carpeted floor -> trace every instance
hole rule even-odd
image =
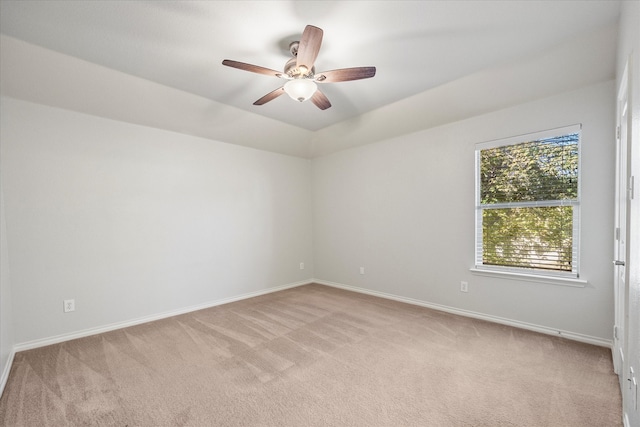
[[[365,426],[621,426],[621,399],[609,349],[593,346],[369,296],[318,285],[308,285],[158,321],[16,354],[5,392],[0,400],[0,424],[6,426]]]

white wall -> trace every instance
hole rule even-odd
[[[313,165],[315,274],[321,280],[544,327],[606,341],[611,339],[613,321],[612,286],[613,167],[614,163],[614,83],[610,81],[583,89],[400,137],[343,151],[315,159]],[[474,145],[480,142],[569,125],[582,122],[582,191],[581,278],[589,280],[585,288],[570,287],[472,275],[468,269],[474,265]],[[459,289],[462,280],[469,282],[469,293],[461,293]],[[361,266],[365,267],[365,275],[358,274]]]
[[[628,345],[624,375],[628,375],[628,367],[633,367],[636,374],[636,379],[640,381],[640,199],[639,195],[640,169],[640,1],[626,1],[622,3],[619,37],[616,87],[620,87],[621,80],[625,65],[628,61],[630,68],[630,75],[632,80],[630,86],[629,111],[632,123],[632,129],[629,134],[631,139],[631,173],[635,178],[635,197],[630,203],[630,237],[628,241],[630,256],[626,261],[629,274],[629,328]],[[624,400],[624,411],[628,418],[628,426],[640,425],[640,410],[637,409],[629,397]]]
[[[163,313],[307,280],[312,276],[310,165],[307,160],[58,109],[4,97],[2,101],[1,134],[2,146],[1,157],[2,187],[4,191],[12,293],[15,342],[19,344]],[[76,299],[76,312],[63,314],[63,299]],[[307,269],[299,270],[299,262],[305,262]]]

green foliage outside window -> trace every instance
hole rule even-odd
[[[573,202],[578,200],[578,133],[563,136],[481,150],[480,155],[480,202],[482,210],[482,261],[484,265],[491,265],[565,271],[572,272],[573,252]]]

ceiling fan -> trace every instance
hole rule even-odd
[[[372,78],[376,72],[376,67],[359,67],[339,69],[317,73],[315,71],[314,63],[318,55],[322,43],[323,29],[310,25],[306,25],[300,41],[295,41],[290,44],[289,49],[293,58],[287,61],[282,72],[263,67],[227,59],[223,60],[223,65],[247,71],[276,77],[287,80],[283,86],[267,94],[254,102],[254,105],[262,105],[286,93],[293,99],[301,102],[311,99],[312,103],[322,110],[332,106],[328,99],[317,87],[316,83],[330,83]]]

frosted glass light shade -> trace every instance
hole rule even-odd
[[[285,92],[293,99],[302,102],[312,97],[317,89],[317,85],[313,81],[309,79],[294,79],[287,82],[284,87]]]

